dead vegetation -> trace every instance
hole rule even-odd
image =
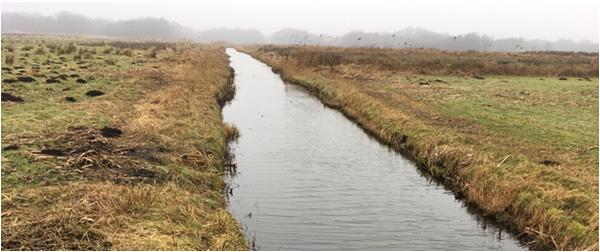
[[[33,151],[28,154],[30,160],[44,162],[53,159],[48,165],[54,165],[52,169],[62,169],[62,176],[76,176],[84,180],[108,181],[117,184],[159,183],[162,179],[160,174],[153,170],[152,166],[162,164],[156,155],[160,152],[158,148],[147,147],[140,144],[130,143],[108,139],[118,137],[116,133],[117,129],[105,127],[99,130],[88,128],[72,128],[63,133],[53,137],[49,136],[44,138],[48,141],[48,147],[43,147],[38,151]]]
[[[224,123],[224,126],[223,126],[225,133],[226,139],[229,141],[234,141],[238,139],[240,135],[239,131],[235,125],[228,123]]]
[[[387,70],[399,73],[470,76],[495,75],[543,76],[565,76],[598,77],[598,53],[592,53],[525,52],[521,53],[479,52],[474,51],[460,52],[451,52],[432,49],[388,49],[366,48],[346,48],[303,46],[293,47],[271,46],[263,46],[258,49],[260,53],[268,54],[272,57],[278,57],[291,60],[296,64],[303,67],[325,67],[332,68],[336,66],[351,65],[369,66],[379,70]]]
[[[73,38],[3,36],[3,49],[30,47],[29,51],[14,50],[17,57],[28,51],[38,52],[11,68],[3,68],[3,81],[15,79],[10,85],[3,85],[2,128],[2,249],[10,250],[246,250],[246,242],[235,219],[227,212],[224,195],[223,166],[227,152],[226,137],[220,113],[223,94],[232,92],[228,61],[223,47],[216,45],[200,45],[180,43],[130,42]],[[5,91],[25,98],[23,103],[5,102]],[[103,58],[90,57],[104,51],[111,55],[113,62],[107,65]],[[20,74],[40,75],[29,82],[19,81]],[[156,52],[156,58],[146,58],[149,51]],[[87,81],[83,85],[78,79]]]

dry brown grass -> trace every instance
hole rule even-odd
[[[295,64],[305,67],[332,67],[340,65],[349,65],[354,64],[364,66],[368,65],[381,70],[387,70],[406,73],[446,75],[509,75],[532,76],[568,76],[589,77],[598,76],[598,53],[572,53],[538,52],[515,53],[503,52],[478,52],[474,51],[460,52],[451,52],[432,49],[388,49],[366,48],[346,48],[305,46],[293,47],[263,46],[258,49],[260,53],[271,54],[270,56],[293,60]]]
[[[371,134],[417,161],[419,166],[466,196],[468,202],[477,206],[490,216],[508,224],[534,248],[598,250],[598,229],[597,110],[597,79],[586,81],[582,76],[597,76],[597,54],[590,55],[524,54],[514,55],[467,52],[463,53],[450,53],[425,50],[384,50],[355,49],[321,48],[267,48],[261,50],[256,48],[240,48],[275,68],[286,81],[306,87],[326,104],[340,110]],[[445,65],[445,60],[440,60],[441,68],[431,67],[426,55],[483,57],[487,63],[504,57],[521,62],[542,62],[541,66],[516,64],[506,68],[487,71],[485,66],[475,66],[462,70]],[[341,58],[330,65],[312,62],[309,55],[321,55],[327,59],[331,53]],[[543,77],[487,76],[482,80],[461,76],[475,74],[539,75]],[[546,77],[568,73],[576,76],[566,81]],[[579,62],[563,69],[560,62]],[[385,65],[390,60],[409,61]]]
[[[78,70],[78,76],[95,76],[84,85],[67,81],[52,85],[19,83],[2,87],[23,96],[28,100],[21,104],[3,104],[3,146],[17,144],[19,149],[2,152],[2,248],[8,250],[237,250],[248,248],[235,219],[227,211],[224,195],[223,166],[227,154],[226,135],[220,115],[221,103],[233,92],[231,74],[224,48],[218,45],[175,44],[46,38],[42,41],[32,38],[3,38],[3,43],[44,45],[60,55],[84,51],[107,51],[115,62],[107,65],[103,57],[87,61],[82,58],[65,56],[65,66],[48,68],[57,71],[74,71],[70,59],[86,61],[89,67]],[[25,73],[36,70],[34,65],[42,65],[40,72],[47,71],[41,63],[58,55],[37,55],[29,61],[18,63],[25,66]],[[91,98],[76,95],[91,87],[105,91],[105,95]],[[115,137],[102,136],[101,131],[104,126],[119,128],[123,133]],[[70,93],[78,98],[76,103],[65,103],[62,98]],[[156,58],[146,58],[148,50],[156,53]]]
[[[224,123],[223,127],[225,132],[226,137],[228,141],[234,141],[239,138],[240,134],[240,133],[236,126],[230,123]]]
[[[75,183],[68,186],[55,186],[31,189],[5,196],[3,210],[6,223],[3,228],[3,246],[8,249],[27,250],[95,250],[99,249],[142,250],[232,250],[241,248],[238,241],[230,239],[239,235],[236,222],[224,209],[211,209],[201,203],[202,199],[201,195],[184,190],[175,184],[124,186],[106,182],[96,183]],[[17,216],[23,219],[12,218]]]

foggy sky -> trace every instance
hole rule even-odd
[[[64,2],[48,1],[37,2],[3,1],[1,5],[2,12],[25,12],[52,15],[62,11],[67,11],[95,18],[102,18],[120,20],[144,17],[163,17],[196,30],[203,30],[222,27],[229,28],[256,29],[268,35],[283,28],[295,28],[307,30],[314,33],[325,33],[333,35],[339,35],[356,30],[371,32],[387,32],[410,27],[420,27],[436,32],[452,34],[461,34],[472,32],[491,35],[495,38],[517,37],[552,40],[563,39],[598,41],[599,31],[599,15],[600,1],[592,0],[551,1],[547,0],[399,0],[331,0],[327,1],[305,0],[211,0],[168,2],[146,2],[131,0],[126,3],[119,1],[102,2],[94,1]]]

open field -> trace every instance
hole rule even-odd
[[[221,122],[221,106],[233,97],[232,74],[223,46],[217,45],[121,41],[59,37],[2,36],[2,249],[9,250],[241,250],[248,248],[235,219],[227,212],[224,192],[223,165],[227,157],[227,140],[237,131]]]
[[[424,169],[445,182],[488,215],[508,224],[534,248],[598,250],[598,54],[551,53],[507,53],[447,52],[432,50],[351,49],[337,48],[260,46],[239,48],[267,63],[287,81],[304,86],[328,105],[337,108],[370,133],[416,160]]]

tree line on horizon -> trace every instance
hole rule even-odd
[[[460,51],[472,50],[481,51],[508,51],[512,52],[529,51],[567,51],[598,52],[598,44],[590,41],[575,41],[567,39],[552,41],[537,39],[509,38],[495,39],[488,35],[473,33],[457,35],[444,34],[430,31],[420,28],[407,28],[393,32],[378,33],[374,32],[353,31],[340,36],[334,36],[327,34],[319,34],[297,29],[284,29],[267,36],[254,29],[232,29],[222,28],[197,31],[166,19],[150,17],[116,21],[89,18],[82,15],[66,12],[62,12],[52,16],[45,16],[37,14],[9,12],[1,14],[1,25],[2,33],[23,33],[102,36],[120,38],[170,40],[190,40],[202,42],[210,42],[221,41],[239,44],[262,44],[267,43],[289,45],[308,45],[354,47],[399,48],[430,48],[443,50]]]

